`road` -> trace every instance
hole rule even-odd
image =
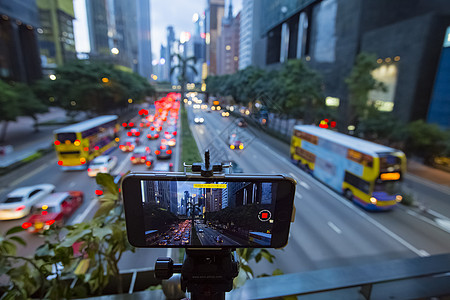
[[[264,262],[252,265],[257,274],[268,273],[279,267],[283,272],[288,273],[369,262],[446,253],[450,251],[450,237],[448,232],[409,213],[404,209],[395,209],[389,212],[379,213],[366,212],[305,173],[289,161],[288,154],[281,151],[272,143],[250,128],[240,128],[234,125],[232,118],[221,117],[219,112],[208,113],[196,110],[195,114],[203,115],[205,120],[204,124],[190,124],[200,150],[211,149],[212,161],[234,160],[247,173],[281,173],[293,177],[298,182],[295,200],[296,212],[295,221],[291,226],[289,243],[283,250],[270,250],[277,257],[274,265]],[[244,150],[230,150],[226,142],[229,134],[234,132],[243,137]],[[194,112],[190,109],[189,118],[193,118]]]
[[[67,224],[73,224],[92,219],[98,207],[98,202],[94,192],[98,188],[94,178],[89,178],[86,171],[61,171],[57,163],[57,159],[55,154],[50,154],[39,160],[28,165],[11,175],[7,175],[1,182],[0,191],[0,199],[4,198],[9,192],[16,188],[43,183],[53,183],[56,187],[56,192],[63,192],[71,190],[80,190],[84,192],[85,198],[81,207],[68,219]],[[126,253],[122,256],[119,266],[122,271],[133,269],[142,269],[153,268],[156,258],[160,256],[165,256],[172,252],[167,249],[136,249],[136,253]],[[130,160],[132,153],[125,153],[117,148],[110,154],[118,157],[118,164],[113,170],[112,174],[125,173],[130,170],[137,171],[147,171],[146,165],[133,165]],[[35,249],[43,243],[43,238],[37,235],[31,234],[27,232],[20,233],[27,243],[27,247],[18,247],[18,255],[27,256],[33,254]],[[0,232],[5,232],[10,228],[14,226],[19,226],[26,221],[27,217],[19,220],[0,221]],[[153,153],[156,149],[160,139],[154,140],[148,140],[145,133],[141,141],[143,141],[143,145],[149,146]],[[172,158],[163,162],[173,163],[176,170],[178,162],[179,145],[176,145]],[[121,131],[121,139],[126,136],[126,131]],[[163,129],[160,133],[164,134],[167,124],[164,124]],[[162,162],[157,160],[155,167]]]

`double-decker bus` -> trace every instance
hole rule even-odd
[[[220,104],[219,100],[215,99],[211,102],[213,103],[211,106],[211,110],[215,110],[219,111],[223,108],[220,105]]]
[[[396,193],[398,183],[403,177],[406,171],[406,157],[402,151],[347,135],[309,125],[300,125],[294,127],[290,150],[291,157],[297,164],[322,182],[352,201],[369,210],[389,210],[402,200],[402,196]]]
[[[115,115],[105,115],[88,120],[59,129],[54,131],[54,142],[59,164],[63,170],[78,170],[85,169],[88,162],[99,155],[108,153],[114,149],[116,145],[116,140],[118,129],[117,121],[118,117]]]

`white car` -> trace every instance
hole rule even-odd
[[[99,156],[94,159],[90,164],[87,170],[88,172],[88,176],[93,177],[94,177],[99,173],[110,173],[117,163],[117,157],[104,155],[105,156]]]
[[[194,122],[197,124],[203,124],[204,122],[204,118],[200,116],[196,115],[194,118]]]
[[[9,193],[5,199],[0,200],[0,220],[6,220],[19,219],[24,217],[28,215],[31,211],[34,205],[49,194],[54,192],[55,186],[51,184],[39,184],[37,185],[19,188]]]

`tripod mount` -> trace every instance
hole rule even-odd
[[[193,299],[201,300],[206,299],[225,299],[225,292],[231,291],[233,287],[233,279],[238,275],[239,269],[239,265],[235,250],[230,248],[187,248],[185,253],[184,262],[181,264],[174,263],[172,259],[168,257],[159,257],[155,264],[155,277],[159,279],[169,279],[175,273],[181,273],[181,287],[183,291],[187,291],[191,293]],[[185,174],[187,168],[191,168],[192,173],[200,173],[202,177],[211,177],[216,173],[223,173],[224,168],[231,168],[231,164],[215,164],[211,165],[209,150],[205,150],[205,163],[194,163],[191,165],[183,164]]]

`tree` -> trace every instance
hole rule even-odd
[[[52,81],[48,79],[44,80],[39,83],[42,87],[39,91],[39,95],[43,96],[47,99],[52,96],[54,100],[53,104],[73,113],[84,111],[90,114],[103,114],[109,111],[122,109],[129,106],[128,98],[134,102],[138,102],[143,100],[145,96],[151,96],[154,92],[153,87],[148,83],[146,79],[137,74],[120,70],[113,65],[100,62],[88,61],[74,61],[57,68],[55,71],[56,80]]]
[[[20,107],[18,101],[19,97],[15,89],[5,82],[0,80],[0,120],[3,124],[0,135],[0,143],[4,142],[6,135],[7,126],[10,121],[15,121],[20,114]]]
[[[426,163],[432,163],[434,157],[442,155],[446,149],[446,140],[445,142],[446,133],[442,130],[435,124],[431,124],[427,123],[422,120],[419,120],[409,123],[407,127],[406,144],[405,148],[409,154],[413,154],[418,156],[423,157]]]
[[[306,66],[302,60],[290,60],[284,64],[280,72],[280,78],[282,86],[280,93],[283,98],[281,107],[283,112],[287,115],[303,114],[304,122],[308,124],[316,121],[318,109],[323,107],[324,103],[322,91],[322,80],[319,74]]]
[[[37,114],[42,113],[48,112],[48,105],[44,104],[44,102],[36,96],[32,88],[26,84],[20,83],[16,83],[14,86],[18,96],[17,100],[21,111],[20,115],[30,117],[34,120],[34,125],[33,125],[35,132],[39,132]]]
[[[357,57],[353,68],[349,76],[345,79],[349,92],[349,116],[347,119],[350,124],[354,124],[356,125],[363,119],[367,118],[368,111],[371,109],[376,109],[372,103],[368,103],[368,93],[373,90],[378,90],[385,91],[386,89],[385,85],[381,82],[376,81],[373,77],[371,73],[378,66],[374,55],[363,52],[361,52]]]
[[[196,76],[198,73],[194,66],[190,64],[191,60],[195,65],[196,61],[196,57],[194,56],[187,58],[182,57],[179,53],[175,55],[178,59],[178,64],[172,67],[170,71],[171,75],[175,70],[179,69],[178,81],[179,81],[181,85],[181,89],[182,99],[183,97],[184,99],[185,95],[186,84],[188,80],[187,77],[188,70],[191,70]]]

